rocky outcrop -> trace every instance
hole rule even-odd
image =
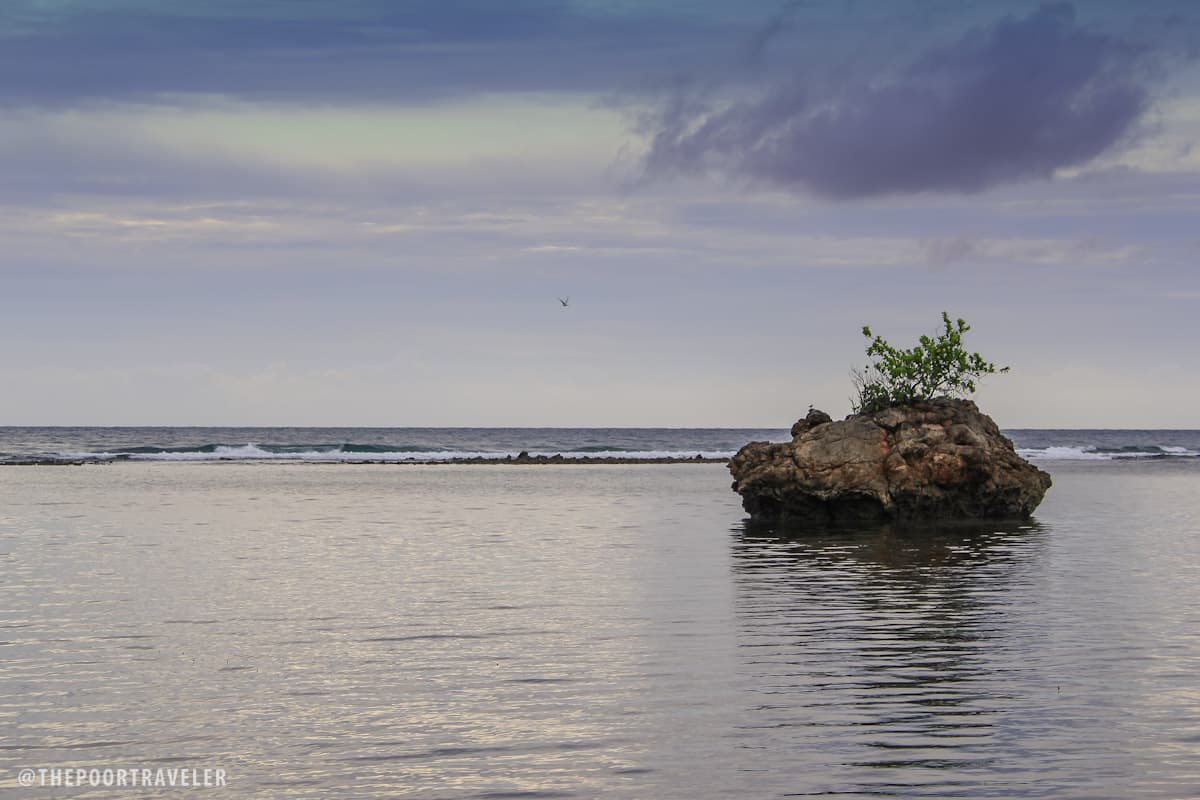
[[[834,423],[825,413],[813,410],[793,426],[791,443],[752,442],[741,449],[729,464],[734,490],[741,494],[744,508],[754,519],[783,519],[816,523],[927,519],[1018,519],[1030,516],[1051,484],[1050,476],[1021,458],[990,417],[983,415],[972,401],[944,398],[850,416]]]

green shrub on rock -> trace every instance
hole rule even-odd
[[[857,395],[855,413],[871,412],[941,396],[964,397],[974,392],[979,378],[986,375],[1008,371],[1009,367],[998,368],[978,353],[968,353],[962,343],[963,335],[971,328],[962,318],[952,322],[948,314],[942,312],[943,331],[935,337],[920,336],[919,345],[910,349],[896,348],[864,326],[862,332],[870,341],[865,353],[872,359],[866,369],[854,371],[852,378]]]

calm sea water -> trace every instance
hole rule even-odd
[[[467,798],[538,797],[710,798],[803,796],[902,797],[1186,798],[1200,796],[1200,462],[1168,448],[1196,449],[1188,433],[1114,432],[1111,447],[1073,431],[1075,443],[1046,434],[1040,447],[1069,447],[1087,455],[1043,462],[1056,483],[1028,525],[795,535],[747,525],[722,464],[489,467],[311,463],[305,460],[129,461],[110,465],[0,468],[0,791],[10,797]],[[224,769],[228,786],[208,789],[19,788],[24,768]],[[1135,445],[1178,457],[1096,458],[1102,448],[1127,455]]]
[[[744,443],[755,440],[786,441],[791,435],[784,429],[564,428],[312,428],[0,427],[0,461],[34,458],[58,459],[65,458],[170,461],[294,461],[317,462],[389,461],[399,462],[438,461],[477,457],[505,458],[525,451],[533,455],[636,457],[731,457]],[[1030,458],[1056,460],[1106,460],[1115,458],[1200,457],[1200,430],[1040,430],[1018,429],[1006,431],[1022,454]]]

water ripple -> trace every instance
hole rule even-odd
[[[1014,526],[804,532],[747,525],[720,466],[588,468],[346,468],[294,465],[132,464],[62,473],[19,469],[3,476],[21,504],[6,504],[0,523],[0,617],[5,658],[0,665],[0,771],[29,765],[219,765],[231,775],[230,796],[298,800],[325,798],[605,797],[704,800],[791,796],[1181,798],[1199,786],[1200,540],[1199,464],[1097,467],[1082,463],[1059,472],[1039,523]]]

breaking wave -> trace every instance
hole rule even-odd
[[[1195,458],[1200,456],[1200,452],[1176,446],[1136,445],[1113,447],[1075,446],[1058,446],[1017,448],[1017,452],[1026,459],[1042,461],[1100,461],[1130,459]]]

